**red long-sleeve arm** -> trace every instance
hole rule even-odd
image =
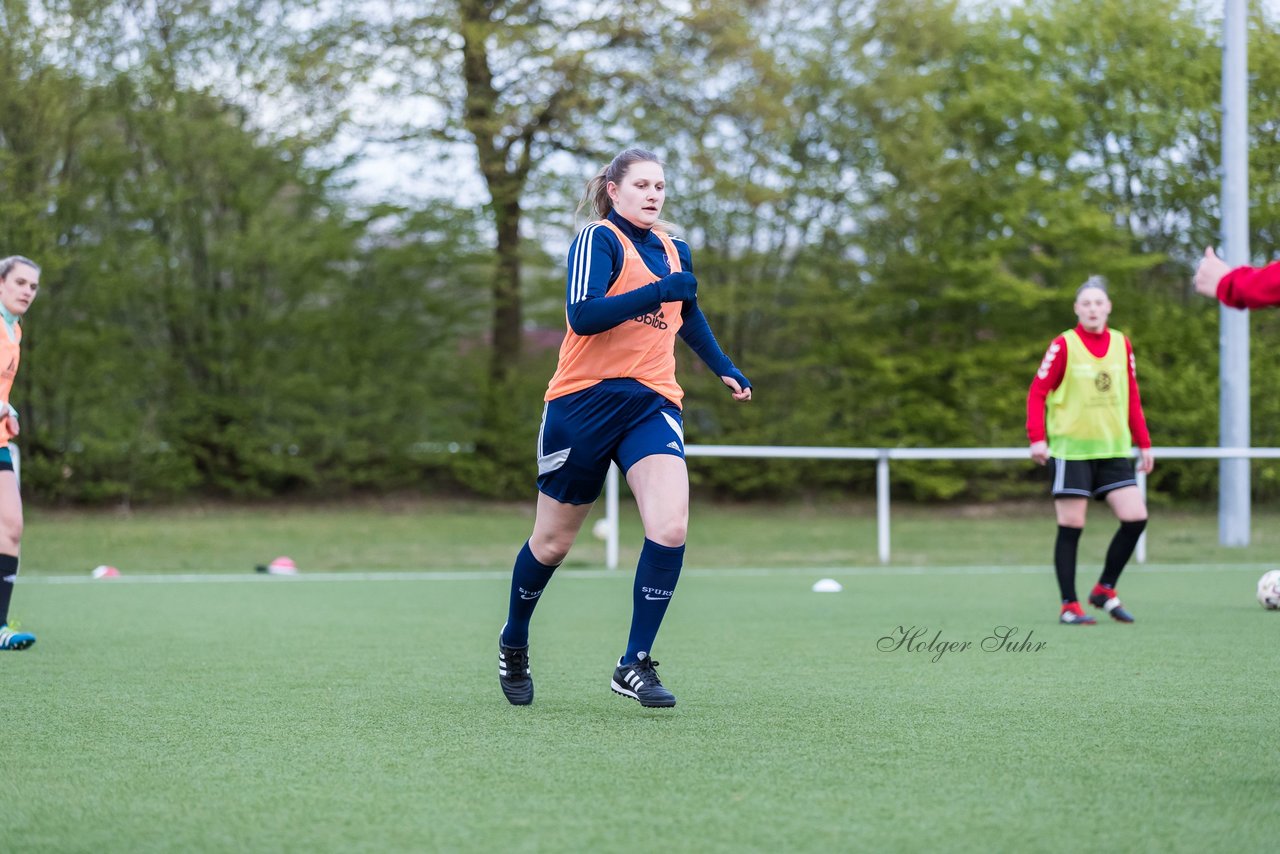
[[[1126,336],[1126,345],[1129,369],[1129,409],[1128,418],[1132,439],[1139,449],[1148,449],[1152,446],[1141,402],[1136,372],[1136,362],[1131,343]]]
[[[1049,346],[1037,372],[1030,385],[1027,401],[1026,426],[1029,443],[1033,444],[1040,441],[1047,441],[1046,416],[1046,400],[1048,395],[1060,385],[1064,376],[1067,357],[1065,337],[1059,335]]]
[[[1280,262],[1275,262],[1261,268],[1245,266],[1237,267],[1226,274],[1219,283],[1217,293],[1219,300],[1224,304],[1233,308],[1250,309],[1270,307],[1280,305]]]

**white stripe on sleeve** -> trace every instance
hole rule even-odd
[[[579,235],[575,251],[573,276],[569,287],[569,303],[574,304],[586,299],[591,269],[592,244],[595,231],[601,227],[596,224],[590,224]]]

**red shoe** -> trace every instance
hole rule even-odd
[[[1113,588],[1097,584],[1088,598],[1091,604],[1106,611],[1115,620],[1125,623],[1134,623],[1134,617],[1124,607]]]
[[[1096,621],[1093,617],[1084,613],[1078,602],[1071,602],[1063,605],[1059,620],[1061,624],[1084,625],[1095,625]]]

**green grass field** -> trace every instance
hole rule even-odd
[[[1121,588],[1139,623],[1058,627],[1048,551],[1052,521],[901,512],[895,525],[905,565],[879,569],[857,533],[869,520],[848,518],[848,510],[696,508],[690,559],[655,652],[664,680],[680,699],[674,710],[646,710],[607,689],[629,620],[630,572],[599,572],[600,544],[589,540],[554,581],[534,620],[532,652],[538,699],[526,709],[507,706],[496,684],[495,642],[506,608],[507,566],[530,522],[524,509],[474,505],[415,506],[85,515],[32,512],[14,612],[41,639],[30,651],[0,656],[8,738],[0,760],[6,795],[0,815],[0,847],[7,851],[735,851],[1270,851],[1275,846],[1271,809],[1280,790],[1273,650],[1280,619],[1252,598],[1259,565],[1216,566],[1260,557],[1266,541],[1248,550],[1217,550],[1211,517],[1181,519],[1176,530],[1209,538],[1170,558],[1153,522],[1152,566],[1132,568]],[[891,647],[900,627],[971,647],[942,653]],[[300,579],[270,579],[248,571],[279,553],[292,554],[304,571]],[[464,570],[369,580],[315,575],[317,571]],[[1028,649],[981,649],[1003,625]],[[118,581],[87,581],[96,563],[114,563],[126,573]],[[809,586],[824,574],[840,579],[844,592],[816,595]],[[219,573],[204,580],[165,580],[163,573]],[[1101,553],[1110,522],[1085,537]]]

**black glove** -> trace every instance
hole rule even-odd
[[[670,274],[656,282],[662,302],[669,302],[693,300],[696,296],[697,286],[697,280],[692,273],[682,271]]]

